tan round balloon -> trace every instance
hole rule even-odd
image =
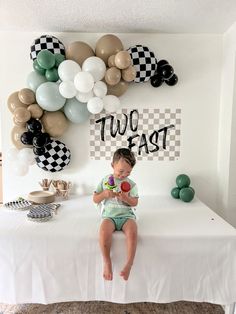
[[[15,117],[13,117],[13,122],[16,126],[25,127],[26,127],[26,122],[20,122],[15,119]]]
[[[121,71],[115,67],[112,67],[108,69],[107,70],[105,74],[105,79],[106,83],[112,86],[113,86],[119,83],[119,82],[121,78]]]
[[[69,125],[69,122],[65,116],[63,112],[59,111],[54,111],[56,112],[44,112],[44,114],[41,119],[41,122],[45,131],[46,132],[52,137],[56,138],[62,136],[64,132],[65,132]]]
[[[136,70],[134,66],[130,66],[126,69],[122,70],[122,76],[123,80],[124,80],[128,82],[134,81],[134,80],[136,76]]]
[[[115,65],[116,67],[120,69],[124,69],[128,68],[131,64],[132,60],[131,62],[131,57],[129,52],[127,51],[122,51],[118,52],[115,56],[115,61],[114,59]]]
[[[103,36],[97,41],[95,51],[96,56],[100,58],[108,65],[108,59],[111,55],[115,55],[118,52],[123,50],[124,48],[122,43],[120,39],[116,36],[111,34],[108,34]]]
[[[22,134],[27,131],[25,127],[19,126],[14,126],[11,132],[11,138],[12,142],[18,150],[19,149],[20,149],[28,147],[33,147],[29,145],[25,145],[21,142],[21,138],[20,140]]]
[[[35,94],[31,89],[27,88],[24,88],[20,90],[18,94],[19,100],[23,103],[27,105],[29,105],[35,103],[36,99],[35,98]]]
[[[108,59],[108,67],[114,67],[115,65],[115,55],[111,55]]]
[[[18,91],[17,91],[13,93],[8,97],[8,98],[7,102],[9,110],[13,113],[16,108],[21,107],[27,108],[28,105],[25,104],[20,101],[18,95]]]
[[[107,90],[107,95],[114,95],[118,97],[119,97],[124,94],[127,90],[129,86],[129,83],[124,81],[121,79],[119,83],[113,86],[109,85],[107,85],[108,91]]]
[[[37,119],[41,118],[43,114],[43,111],[41,107],[37,104],[32,104],[28,106],[27,109],[31,114],[31,117]]]
[[[19,122],[20,123],[24,123],[31,119],[31,114],[27,109],[23,107],[20,107],[15,109],[13,115],[14,113],[14,117],[15,121]]]
[[[93,50],[87,43],[81,41],[77,41],[71,43],[66,50],[66,59],[75,60],[73,61],[77,62],[81,67],[83,63],[88,57],[94,56],[95,54]]]

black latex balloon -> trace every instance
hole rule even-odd
[[[166,80],[165,81],[166,84],[170,86],[173,86],[177,84],[178,80],[178,76],[175,74],[173,74],[170,79]]]
[[[33,146],[37,148],[39,148],[43,147],[49,142],[50,138],[49,134],[47,133],[40,133],[36,134],[33,138]]]
[[[160,67],[160,72],[162,76],[165,79],[163,80],[167,80],[174,74],[174,70],[172,66],[168,64],[164,65]]]
[[[164,80],[160,74],[156,74],[152,77],[151,78],[151,85],[156,88],[160,86],[161,86],[164,81]]]
[[[45,152],[45,147],[37,148],[38,147],[33,147],[33,150],[34,154],[39,156],[44,154]]]
[[[33,135],[34,137],[33,133],[29,132],[24,132],[21,136],[20,138],[22,143],[26,145],[32,145],[33,139]]]
[[[167,60],[161,59],[163,60],[159,60],[157,63],[157,67],[159,68],[164,65],[169,64]]]
[[[27,130],[31,132],[36,133],[40,132],[42,128],[42,126],[40,122],[41,121],[39,121],[35,119],[31,118],[26,124]]]

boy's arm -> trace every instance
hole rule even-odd
[[[117,195],[116,195],[118,199],[124,202],[133,207],[137,206],[138,202],[138,197],[134,197],[130,196],[129,195],[128,191],[127,193],[125,192],[121,192]]]

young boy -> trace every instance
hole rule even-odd
[[[93,201],[98,204],[103,202],[103,211],[102,215],[103,219],[100,227],[99,236],[99,241],[104,263],[104,269],[103,276],[105,280],[112,280],[113,277],[112,272],[112,265],[110,255],[110,251],[112,239],[112,235],[115,230],[122,230],[126,236],[127,254],[127,260],[122,271],[120,273],[124,280],[128,280],[128,279],[135,255],[137,242],[137,226],[135,220],[136,218],[132,208],[138,204],[138,193],[136,184],[128,178],[136,162],[134,155],[128,148],[120,148],[114,153],[112,163],[111,165],[113,169],[113,178],[109,174],[101,181],[96,190],[93,197]],[[130,190],[127,192],[121,191],[121,185],[124,181],[128,182],[130,186]],[[109,184],[112,180],[112,186]],[[127,188],[127,183],[125,183],[125,184]]]

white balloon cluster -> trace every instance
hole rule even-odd
[[[58,68],[58,74],[60,78],[61,82],[59,86],[59,91],[61,95],[65,98],[69,99],[74,97],[82,103],[87,103],[87,108],[90,113],[95,114],[100,113],[104,109],[108,112],[113,112],[117,111],[120,107],[120,102],[119,98],[113,95],[107,95],[107,87],[106,83],[101,80],[105,77],[106,70],[106,66],[104,62],[100,57],[93,56],[86,59],[83,63],[81,68],[79,64],[72,60],[66,60],[61,63]]]
[[[11,167],[15,175],[19,176],[23,176],[27,174],[29,170],[29,166],[35,164],[35,156],[32,149],[30,148],[24,148],[20,150],[19,150],[16,148],[11,148],[7,153],[7,158],[10,163],[11,163]]]

